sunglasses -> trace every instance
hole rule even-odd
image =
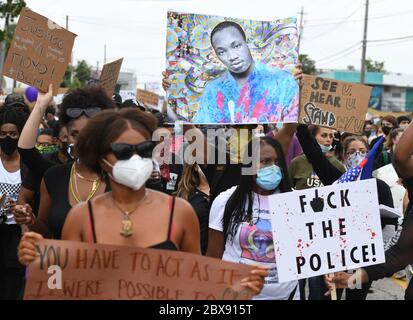
[[[102,111],[103,110],[99,107],[93,107],[91,108],[70,108],[66,109],[66,115],[71,118],[73,119],[77,119],[78,118],[83,114],[84,114],[89,118],[93,117],[94,116],[98,113]]]
[[[118,160],[127,160],[131,158],[135,154],[136,154],[143,158],[152,158],[152,155],[155,145],[154,141],[146,141],[137,145],[122,143],[115,143],[111,144],[111,150]]]

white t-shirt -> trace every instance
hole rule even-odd
[[[13,172],[9,172],[5,169],[1,160],[0,161],[0,195],[6,195],[6,201],[11,198],[15,201],[17,201],[21,186],[22,181],[21,176],[21,172],[20,170]],[[7,214],[6,224],[16,224],[13,214]],[[1,214],[5,213],[3,208],[1,208],[0,211]]]
[[[229,238],[225,245],[224,253],[222,259],[231,262],[245,264],[262,265],[270,267],[269,276],[266,278],[264,287],[260,295],[255,296],[254,299],[259,300],[287,300],[292,292],[296,289],[294,297],[295,301],[299,299],[299,294],[298,281],[282,283],[278,283],[278,276],[274,248],[270,215],[268,205],[269,201],[268,196],[264,196],[253,193],[253,220],[251,225],[249,222],[241,223],[232,242]],[[237,187],[232,187],[219,195],[215,200],[212,205],[210,213],[209,228],[218,231],[223,231],[223,219],[225,207],[230,197]],[[247,201],[245,210],[247,210],[248,204]]]

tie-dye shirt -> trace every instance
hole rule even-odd
[[[253,71],[244,85],[240,88],[234,78],[229,71],[225,72],[222,76],[208,83],[201,98],[200,109],[194,118],[192,122],[201,124],[216,123],[224,124],[237,123],[257,123],[296,122],[298,117],[298,99],[299,87],[292,74],[277,68],[270,67],[257,61]]]

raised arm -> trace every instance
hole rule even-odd
[[[49,87],[49,91],[45,94],[39,92],[39,94],[35,105],[23,129],[18,142],[18,147],[22,149],[30,149],[34,148],[37,139],[37,135],[38,129],[41,123],[46,110],[53,98],[52,91],[53,89],[51,84]]]
[[[50,85],[49,90],[46,94],[40,93],[33,110],[30,115],[23,129],[18,142],[19,153],[23,162],[28,168],[33,173],[40,178],[41,178],[47,169],[51,167],[54,163],[43,158],[41,154],[35,148],[37,137],[39,127],[42,121],[42,118],[48,106],[53,98],[52,94],[53,90],[52,85]]]

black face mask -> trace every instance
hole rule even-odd
[[[393,128],[385,126],[382,127],[382,131],[386,137],[387,136],[388,136],[392,130]]]
[[[2,152],[4,152],[4,154],[9,155],[13,154],[16,150],[17,149],[18,139],[12,139],[11,137],[7,136],[6,138],[0,139],[0,147]]]
[[[59,148],[62,153],[67,154],[68,148],[68,143],[66,142],[61,142],[61,144]]]

